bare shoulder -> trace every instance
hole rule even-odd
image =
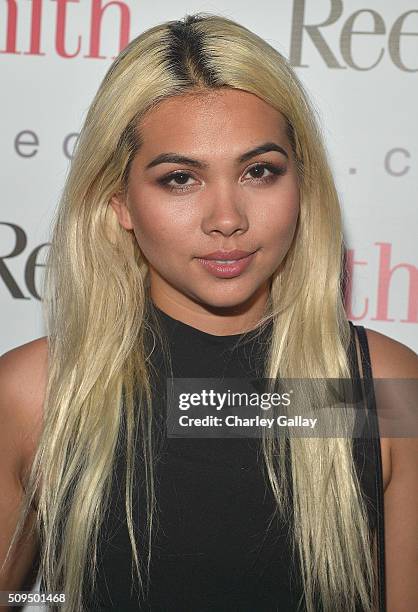
[[[369,347],[372,370],[374,378],[414,378],[418,377],[418,355],[410,348],[404,344],[379,332],[366,328],[366,331]]]
[[[384,503],[385,537],[386,589],[388,610],[407,610],[418,609],[418,590],[416,584],[416,577],[418,541],[418,508],[417,504],[418,462],[418,437],[403,437],[381,438],[382,459],[385,487]],[[418,356],[412,349],[393,339],[372,330],[366,330],[369,346],[374,378],[402,379],[406,378],[418,379]],[[389,401],[398,414],[400,402],[399,393],[395,393],[392,400],[389,392]]]
[[[37,446],[42,423],[42,411],[47,373],[48,347],[46,338],[40,338],[11,350],[0,356],[0,543],[0,590],[23,590],[32,588],[36,577],[36,552],[39,548],[37,532],[32,529],[36,521],[36,512],[33,507],[27,517],[23,530],[25,537],[20,540],[9,557],[6,556],[17,522],[25,487],[25,475],[32,462]]]
[[[413,350],[404,344],[379,332],[366,328],[367,337],[369,348],[372,372],[375,379],[382,378],[391,379],[418,378],[418,356]],[[400,472],[404,475],[413,470],[417,466],[416,458],[418,451],[418,438],[399,438],[381,437],[381,448],[384,488],[385,493],[394,490],[394,481],[398,482]],[[395,397],[395,406],[397,401]]]
[[[9,449],[9,456],[14,456],[19,477],[23,474],[35,450],[42,423],[42,412],[45,395],[48,360],[48,342],[46,337],[42,337],[12,349],[0,356],[0,420],[3,431],[8,438],[8,444],[14,447]]]

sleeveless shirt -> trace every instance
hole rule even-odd
[[[82,592],[87,612],[111,611],[126,612],[293,612],[304,611],[300,571],[291,546],[291,521],[285,521],[275,512],[276,504],[263,468],[259,438],[169,438],[164,434],[157,440],[158,460],[154,466],[157,506],[157,517],[151,555],[149,590],[145,597],[139,598],[136,570],[132,571],[132,555],[127,526],[124,496],[126,456],[124,443],[118,442],[117,455],[109,506],[99,533],[96,582],[94,590],[87,581]],[[172,370],[168,371],[159,346],[154,347],[151,359],[159,375],[153,391],[153,416],[160,431],[164,429],[166,377],[208,378],[262,376],[263,359],[271,328],[270,322],[257,337],[249,334],[246,342],[237,344],[243,335],[215,336],[178,321],[151,304],[169,343]],[[384,612],[382,480],[379,438],[354,438],[353,455],[368,514],[370,532],[378,532],[380,612]],[[133,502],[133,521],[139,557],[146,558],[144,465],[141,453],[136,451]],[[355,330],[359,335],[362,375],[372,380],[365,329],[350,322],[351,340],[348,354],[353,378],[358,379],[360,375],[354,339]]]

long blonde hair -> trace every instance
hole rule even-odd
[[[274,329],[266,366],[266,377],[347,378],[351,375],[348,362],[349,326],[343,307],[340,284],[343,258],[343,243],[339,203],[316,115],[302,85],[285,58],[266,42],[241,25],[217,15],[199,14],[157,25],[138,36],[116,58],[102,81],[83,125],[55,219],[43,293],[49,350],[48,381],[44,406],[44,426],[29,478],[20,524],[20,528],[36,492],[39,496],[37,523],[42,546],[40,570],[47,591],[66,591],[65,611],[82,611],[82,580],[95,580],[98,531],[108,502],[118,436],[126,442],[127,463],[125,499],[128,529],[139,583],[145,593],[155,518],[154,460],[151,432],[152,415],[149,361],[144,338],[147,331],[148,268],[132,232],[121,228],[109,203],[113,194],[126,188],[130,163],[141,144],[140,117],[162,99],[200,89],[237,88],[257,95],[284,115],[300,181],[300,214],[294,240],[283,263],[272,279],[268,308]],[[283,475],[284,440],[263,440],[265,467],[280,513],[294,512],[294,545],[299,554],[306,610],[314,611],[317,592],[324,612],[353,611],[358,600],[365,611],[370,610],[374,588],[371,549],[366,514],[354,466],[350,438],[293,439],[288,440],[292,473],[292,507],[289,500],[289,487]],[[137,426],[146,468],[147,552],[137,550],[132,518],[133,464]]]

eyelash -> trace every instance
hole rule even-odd
[[[261,168],[269,170],[271,174],[263,178],[252,180],[256,183],[267,184],[275,181],[278,176],[285,174],[286,168],[269,163],[257,163],[248,169],[246,173],[247,174],[256,168]],[[157,182],[170,191],[178,191],[182,192],[187,191],[194,185],[169,185],[169,182],[177,176],[185,176],[193,178],[193,177],[189,172],[183,171],[175,171],[159,179]]]

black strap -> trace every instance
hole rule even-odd
[[[380,439],[375,396],[373,386],[373,380],[367,336],[363,326],[355,326],[360,346],[360,351],[364,382],[366,389],[367,407],[370,412],[372,432],[372,438],[376,464],[376,477],[375,481],[376,489],[376,516],[378,575],[378,608],[379,612],[386,612],[385,566],[384,518],[383,479]]]

